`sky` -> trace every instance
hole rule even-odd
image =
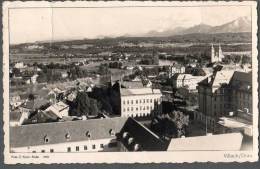
[[[213,26],[220,25],[231,21],[243,16],[250,16],[252,10],[247,6],[220,6],[218,7],[135,7],[113,8],[36,8],[10,9],[9,14],[10,43],[15,44],[39,41],[54,40],[68,40],[73,39],[96,38],[104,36],[109,36],[136,35],[146,33],[150,31],[162,31],[179,27],[189,27],[203,23]]]

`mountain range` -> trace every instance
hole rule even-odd
[[[157,31],[149,31],[149,32],[142,35],[138,35],[138,36],[147,37],[162,37],[178,35],[193,34],[199,33],[202,34],[208,34],[227,33],[236,33],[247,32],[251,32],[251,21],[249,17],[239,17],[239,18],[230,22],[226,23],[222,25],[216,26],[212,26],[205,24],[201,23],[203,24],[196,25],[188,28],[181,27],[177,27],[172,29],[168,29],[164,31],[159,32]]]

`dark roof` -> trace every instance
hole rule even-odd
[[[132,118],[128,118],[128,119],[124,125],[118,136],[118,138],[126,148],[130,151],[134,151],[134,150],[133,146],[136,144],[140,145],[140,150],[145,151],[162,151],[167,149],[168,143],[167,143],[163,141],[154,133],[146,127]],[[133,143],[129,145],[129,138],[133,138]],[[124,137],[124,133],[127,133],[128,137]]]
[[[232,81],[238,81],[246,83],[252,85],[252,72],[248,72],[247,74],[247,72],[243,72],[235,71],[232,78]]]
[[[246,91],[252,92],[252,72],[247,72],[249,73],[243,72],[234,72],[234,74],[231,80],[230,84],[234,89]]]
[[[48,144],[54,144],[68,142],[74,142],[86,140],[90,139],[91,140],[103,139],[108,138],[112,138],[116,136],[110,135],[110,129],[114,130],[115,133],[119,133],[127,118],[117,117],[118,118],[98,119],[86,120],[63,122],[59,122],[36,124],[24,125],[10,128],[10,147],[20,147],[41,145]],[[86,135],[87,131],[91,135],[89,139]],[[70,134],[70,139],[66,139],[66,134]],[[48,138],[48,142],[45,142],[44,138]]]

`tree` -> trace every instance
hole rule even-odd
[[[174,123],[177,130],[177,137],[185,136],[186,132],[186,129],[189,123],[189,117],[188,115],[184,115],[183,112],[179,111],[173,111],[173,112],[169,114],[169,116]]]
[[[75,100],[74,106],[74,110],[72,110],[73,114],[74,115],[78,116],[87,115],[85,116],[93,115],[97,115],[99,113],[98,104],[97,106],[97,101],[88,97],[87,93],[83,92],[78,92],[78,93]]]
[[[237,56],[235,56],[234,59],[234,63],[236,63],[236,64],[240,62],[241,60],[241,56],[239,55]]]
[[[160,135],[163,137],[169,137],[171,138],[185,136],[189,122],[189,116],[183,114],[183,112],[177,111],[176,111],[171,112],[171,113],[160,116],[155,117],[152,121],[151,125],[151,129],[159,135]]]
[[[30,100],[34,100],[35,98],[35,96],[31,93],[30,95],[29,93],[28,99]]]
[[[247,55],[243,55],[242,58],[242,64],[247,64],[251,62],[251,58],[248,56]]]

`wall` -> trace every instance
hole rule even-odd
[[[45,145],[33,146],[23,147],[11,148],[11,152],[29,152],[33,153],[33,152],[37,153],[46,152],[50,153],[52,149],[54,153],[55,152],[68,152],[68,148],[70,147],[71,151],[69,152],[88,152],[107,151],[119,151],[119,147],[117,141],[114,139],[100,139],[98,140],[86,140],[79,142],[71,142],[67,143],[51,144]],[[114,147],[107,146],[110,144],[108,143],[112,143],[117,145]],[[76,150],[77,146],[79,148],[78,151]],[[95,148],[93,148],[93,145],[95,145]],[[87,147],[87,149],[84,149],[84,147]],[[103,147],[102,145],[103,143]]]
[[[158,111],[159,114],[161,111],[160,107],[161,101],[161,94],[155,94],[151,95],[141,95],[125,96],[121,96],[121,116],[134,116],[132,117],[141,116],[146,116],[151,114],[152,112],[157,111]],[[145,103],[144,101],[145,99]],[[158,104],[158,108],[157,106]]]

